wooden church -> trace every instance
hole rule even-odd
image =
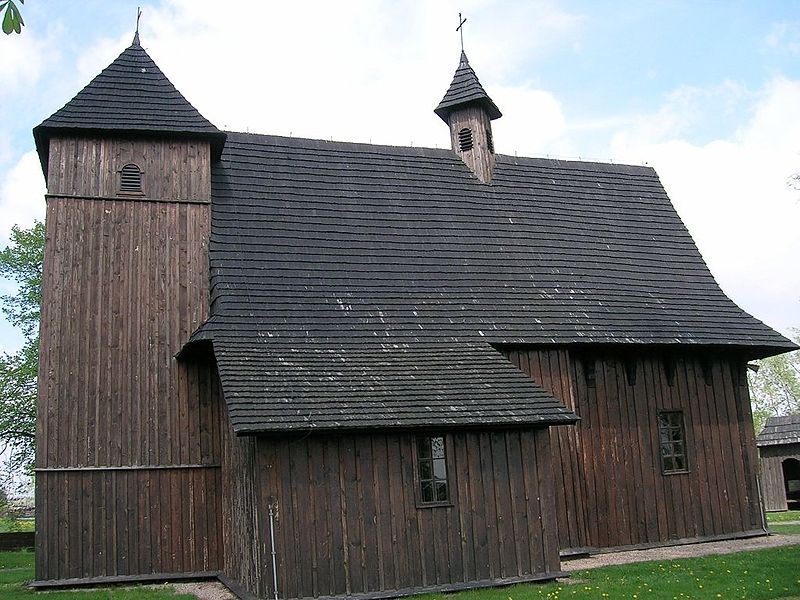
[[[219,131],[182,97],[141,46],[139,38],[62,108],[33,130],[48,185],[37,438],[37,586],[217,577],[244,598],[383,597],[550,579],[561,575],[560,558],[574,553],[764,534],[756,477],[758,464],[745,375],[746,361],[790,350],[795,345],[736,306],[718,287],[652,168],[495,155],[491,122],[501,116],[462,53],[453,81],[435,112],[450,130],[452,149],[382,146]]]

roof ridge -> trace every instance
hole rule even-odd
[[[444,157],[450,158],[454,156],[451,149],[443,147],[433,147],[425,145],[411,146],[398,144],[376,143],[345,140],[335,140],[302,136],[291,136],[269,133],[247,132],[224,130],[225,136],[234,136],[245,143],[247,138],[251,138],[255,144],[259,140],[292,140],[294,144],[287,144],[281,147],[299,148],[305,142],[309,142],[307,149],[318,149],[311,147],[325,144],[333,151],[350,151],[348,150],[375,151],[379,154],[381,150],[406,150],[413,151],[416,156],[429,152],[439,153]],[[541,165],[561,165],[576,169],[581,166],[596,165],[604,167],[618,167],[650,172],[657,179],[653,166],[622,162],[606,161],[599,159],[587,159],[556,157],[543,155],[537,156],[515,155],[500,153],[494,154],[506,167],[523,166],[518,163],[525,163],[536,162]],[[231,142],[236,138],[231,137]],[[637,175],[628,174],[632,177]]]

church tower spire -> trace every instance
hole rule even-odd
[[[450,126],[452,150],[457,153],[476,176],[485,183],[491,180],[495,164],[494,148],[491,125],[491,121],[503,115],[482,87],[474,71],[469,64],[466,54],[462,49],[458,67],[448,90],[434,112]]]

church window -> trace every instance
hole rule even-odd
[[[418,436],[417,441],[417,461],[420,505],[444,504],[449,503],[449,493],[445,440],[444,436]]]
[[[667,474],[684,472],[688,471],[683,411],[669,410],[671,411],[659,411],[658,416],[659,437],[662,473]]]
[[[143,193],[142,182],[142,172],[138,165],[133,163],[125,164],[120,171],[120,180],[119,193],[135,194],[139,194]]]
[[[490,153],[494,154],[494,149],[492,133],[491,129],[487,127],[485,130],[486,137],[487,141],[487,145]]]
[[[461,151],[467,151],[473,149],[473,137],[471,129],[467,128],[463,128],[458,132],[459,142],[459,146]]]

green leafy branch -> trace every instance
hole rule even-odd
[[[24,24],[20,11],[15,1],[16,0],[0,0],[0,14],[4,14],[2,20],[2,31],[8,35],[12,33],[21,33],[21,29]],[[24,0],[18,0],[20,4],[24,4]]]

